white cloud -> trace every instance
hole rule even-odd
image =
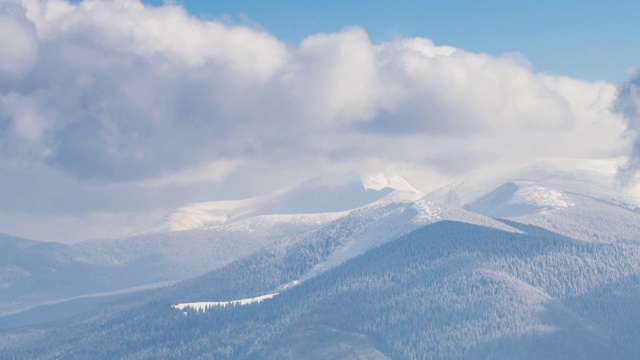
[[[31,68],[37,57],[37,44],[34,27],[24,17],[23,13],[18,3],[13,1],[6,1],[0,4],[0,37],[0,80],[5,75],[19,76]]]
[[[41,139],[43,134],[47,127],[47,119],[45,115],[41,114],[38,108],[37,99],[32,96],[25,97],[12,92],[0,97],[0,106],[7,117],[12,120],[12,129],[19,138],[29,141],[37,141]]]
[[[629,159],[626,165],[620,168],[618,172],[618,177],[623,185],[629,185],[635,182],[635,178],[640,168],[640,73],[631,74],[630,79],[619,88],[617,97],[614,106],[614,110],[620,114],[625,120],[629,138],[633,143],[629,155]]]
[[[0,21],[9,31],[0,36],[0,43],[14,46],[11,51],[0,50],[0,79],[11,79],[0,84],[0,179],[15,189],[2,192],[0,212],[52,217],[107,213],[157,211],[187,202],[254,195],[324,172],[398,172],[426,190],[458,174],[495,163],[545,156],[597,158],[624,154],[632,144],[622,141],[626,123],[610,109],[617,95],[613,85],[534,73],[524,57],[514,53],[496,57],[435,44],[424,37],[373,44],[364,29],[352,26],[337,33],[311,35],[298,46],[290,47],[259,28],[196,19],[171,2],[159,7],[146,6],[135,0],[86,0],[76,5],[64,0],[25,0],[2,7]],[[30,191],[19,183],[39,188]]]
[[[181,7],[170,5],[159,7],[146,6],[136,0],[105,1],[101,0],[86,0],[77,5],[72,5],[63,0],[23,0],[27,16],[34,24],[41,39],[48,41],[73,37],[84,40],[101,47],[118,52],[135,54],[145,58],[159,56],[173,65],[195,67],[200,66],[210,61],[221,64],[235,71],[240,75],[254,76],[262,80],[266,79],[282,66],[287,56],[286,48],[271,35],[244,27],[229,27],[215,22],[198,20],[188,15]]]
[[[566,125],[569,118],[561,98],[545,87],[538,77],[527,68],[514,61],[512,57],[495,58],[484,54],[478,54],[447,48],[438,48],[423,42],[417,48],[415,40],[400,48],[389,43],[391,53],[386,56],[396,58],[393,79],[403,81],[401,85],[410,94],[403,109],[411,111],[403,117],[420,116],[409,130],[416,130],[462,133],[471,133],[504,130],[524,129],[533,130],[555,130]]]
[[[238,167],[241,162],[240,160],[221,159],[209,164],[195,168],[191,168],[175,172],[162,175],[158,177],[142,181],[138,183],[141,186],[155,186],[178,185],[182,186],[200,183],[218,183],[222,181]]]
[[[366,34],[361,28],[348,28],[337,34],[321,34],[311,36],[304,40],[295,54],[294,60],[290,65],[292,71],[283,77],[287,90],[298,103],[304,108],[301,115],[305,121],[315,121],[326,122],[330,127],[335,123],[367,120],[374,116],[376,110],[385,99],[381,85],[376,77],[378,72],[375,55],[375,51]]]
[[[71,243],[91,239],[102,239],[123,237],[139,231],[142,228],[148,228],[158,225],[166,214],[162,212],[152,212],[141,213],[135,212],[110,213],[98,212],[79,215],[34,215],[22,213],[0,213],[0,228],[10,228],[22,237],[45,241],[53,241],[65,243]],[[115,228],[113,224],[119,224]]]

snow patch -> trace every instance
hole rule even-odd
[[[362,183],[365,189],[379,191],[385,188],[388,188],[398,190],[403,190],[413,192],[420,192],[403,178],[396,174],[386,173],[380,173],[373,175],[365,176],[361,178]]]
[[[464,205],[466,209],[487,216],[497,218],[510,218],[543,212],[575,206],[575,203],[571,202],[568,195],[558,190],[530,182],[519,181],[517,182],[508,182],[504,184],[469,204]]]
[[[187,309],[192,309],[198,312],[205,312],[209,309],[213,307],[222,307],[242,305],[246,305],[254,303],[259,303],[265,300],[270,299],[278,295],[280,293],[276,292],[256,297],[228,301],[218,302],[200,302],[184,303],[172,305],[173,308],[181,311]]]
[[[413,203],[413,207],[417,212],[416,216],[412,219],[412,223],[421,226],[435,222],[441,219],[442,215],[439,207],[433,203],[429,201],[421,200],[423,201],[417,201]]]
[[[551,208],[563,208],[575,206],[563,192],[543,186],[536,185],[532,183],[521,182],[515,184],[518,186],[518,190],[511,199],[510,203],[515,204],[528,204]]]

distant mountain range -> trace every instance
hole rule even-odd
[[[0,238],[0,348],[6,358],[71,359],[101,358],[328,359],[540,358],[551,359],[635,359],[640,349],[640,219],[640,197],[632,190],[615,185],[616,161],[542,160],[517,167],[497,168],[475,173],[425,195],[397,175],[314,179],[270,195],[245,200],[189,204],[168,215],[165,221],[152,229],[117,240],[89,241],[71,245],[38,242],[4,236]]]

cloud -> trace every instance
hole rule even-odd
[[[350,27],[332,34],[312,34],[296,46],[289,46],[260,28],[194,18],[172,1],[156,7],[133,0],[111,1],[22,0],[0,5],[0,45],[0,178],[8,184],[2,194],[0,213],[20,212],[28,216],[72,216],[81,219],[82,214],[146,212],[156,214],[187,202],[256,195],[326,172],[399,172],[424,190],[481,166],[545,156],[596,158],[626,154],[631,144],[620,139],[627,125],[612,108],[617,89],[611,84],[534,73],[520,54],[493,56],[435,44],[426,38],[401,38],[373,44],[364,28]]]
[[[208,62],[214,62],[247,76],[252,76],[262,80],[266,79],[283,64],[286,56],[286,48],[276,39],[267,33],[255,31],[242,26],[232,27],[209,21],[200,21],[189,16],[183,8],[169,4],[161,7],[153,7],[144,5],[138,1],[116,1],[86,0],[77,5],[73,5],[63,0],[23,0],[27,18],[33,22],[40,38],[49,41],[60,41],[66,39],[82,40],[107,50],[122,54],[134,54],[144,58],[161,57],[164,61],[177,66],[197,67]]]
[[[0,80],[7,81],[7,78],[18,77],[28,71],[36,60],[38,49],[35,30],[32,24],[27,21],[21,8],[20,4],[16,1],[9,0],[0,4],[0,28],[2,28],[2,32],[0,32]]]
[[[216,183],[220,182],[236,169],[240,162],[238,159],[235,160],[221,159],[215,162],[196,168],[191,168],[173,173],[165,174],[159,177],[140,182],[140,186],[146,187],[151,186],[181,185],[190,185],[200,183]]]
[[[284,76],[283,81],[286,89],[302,106],[302,111],[305,121],[317,121],[326,126],[332,126],[336,123],[370,120],[375,114],[375,110],[380,107],[385,98],[384,90],[377,80],[376,53],[365,31],[359,28],[347,28],[340,33],[313,35],[304,40],[295,54],[291,67],[294,71]]]
[[[11,120],[11,129],[18,139],[30,142],[36,142],[42,138],[43,134],[47,128],[48,119],[39,109],[37,96],[24,96],[11,92],[0,97],[0,104],[6,117]]]
[[[567,125],[571,118],[561,97],[546,86],[541,79],[511,56],[495,58],[485,54],[477,54],[447,47],[437,47],[425,39],[412,39],[379,46],[379,50],[387,62],[385,71],[389,73],[386,77],[395,88],[402,89],[405,96],[400,106],[388,116],[380,119],[381,130],[385,132],[393,127],[405,133],[415,131],[448,134],[472,134],[500,130],[528,129],[532,131],[557,129]],[[404,121],[398,125],[397,120]]]
[[[625,119],[628,131],[630,136],[633,140],[628,162],[618,170],[618,177],[623,185],[628,185],[633,181],[635,176],[640,169],[640,79],[640,73],[636,72],[630,79],[619,88],[618,95],[614,104],[614,110],[618,112]]]

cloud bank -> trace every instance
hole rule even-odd
[[[86,0],[76,4],[61,0],[13,0],[0,3],[0,148],[0,180],[5,186],[0,192],[0,230],[39,237],[21,228],[38,219],[74,221],[79,231],[56,238],[124,235],[118,228],[119,214],[139,214],[141,226],[149,226],[155,215],[187,202],[254,195],[324,172],[395,171],[424,190],[484,165],[548,156],[590,158],[624,155],[632,142],[623,136],[626,126],[619,111],[611,110],[617,95],[615,85],[533,73],[525,59],[516,53],[495,57],[448,46],[438,46],[426,38],[399,38],[383,43],[372,43],[364,29],[354,26],[333,34],[313,34],[296,46],[289,46],[270,34],[249,25],[225,23],[194,18],[178,5],[151,7],[134,0]],[[91,219],[110,219],[112,232],[91,233]]]

